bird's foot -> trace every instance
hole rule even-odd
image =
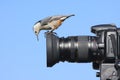
[[[49,33],[57,35],[57,33],[52,31],[49,31]]]
[[[53,34],[57,35],[56,31],[55,33],[54,31]]]
[[[46,35],[51,33],[52,32],[48,31],[44,33],[46,34]]]
[[[57,35],[57,33],[52,31],[47,31],[46,33],[45,31],[44,37],[46,37],[46,35],[50,34]]]
[[[52,31],[47,31],[48,34],[53,34],[57,35],[57,33]]]

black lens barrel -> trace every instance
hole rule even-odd
[[[97,44],[95,40],[95,37],[91,36],[71,36],[66,38],[62,37],[60,38],[53,33],[46,33],[47,50],[47,67],[51,67],[55,64],[60,61],[76,62],[91,62],[93,56],[93,52],[96,52],[98,47],[97,48]]]
[[[60,37],[59,44],[60,48],[59,46],[60,52],[60,61],[64,61],[75,62],[90,62],[91,61],[90,56],[91,56],[90,51],[92,46],[90,46],[90,39],[92,39],[88,36],[73,36],[75,37],[61,38]]]

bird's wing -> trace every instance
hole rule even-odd
[[[39,21],[40,23],[41,21],[41,26],[47,25],[49,23],[53,21],[60,20],[64,20],[69,17],[71,16],[75,16],[73,14],[71,15],[59,15],[47,17]]]
[[[63,20],[63,21],[68,18],[72,16],[74,16],[74,14],[70,14],[72,15],[62,15],[52,16],[50,20],[50,23],[52,21],[59,20]]]
[[[50,20],[50,23],[52,21],[59,20],[63,17],[67,17],[65,16],[52,16]]]
[[[51,19],[51,17],[47,17],[42,20],[41,21],[41,26],[47,25]]]
[[[41,21],[41,26],[47,25],[49,23],[53,21],[58,20],[64,16],[50,16],[52,17],[47,17],[39,21],[40,23]]]

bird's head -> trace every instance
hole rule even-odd
[[[39,40],[38,36],[41,29],[41,24],[39,22],[37,23],[33,26],[33,30],[36,36],[37,36],[37,40]]]

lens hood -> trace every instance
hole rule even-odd
[[[47,51],[46,49],[47,53],[47,67],[51,67],[58,62],[59,62],[59,39],[55,34],[55,33],[46,32],[46,45],[47,49],[46,47]]]

